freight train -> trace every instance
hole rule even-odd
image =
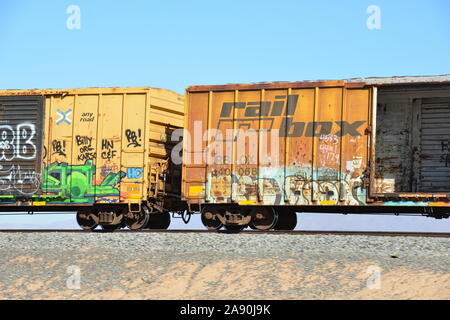
[[[132,229],[168,229],[171,217],[181,217],[187,224],[192,213],[200,213],[203,224],[209,229],[241,230],[247,227],[259,230],[293,230],[297,224],[297,212],[418,214],[438,218],[448,218],[450,213],[450,75],[437,76],[376,78],[318,81],[189,86],[183,96],[168,90],[151,88],[99,88],[56,90],[0,90],[0,211],[75,211],[78,224],[84,229],[93,229],[100,225],[105,231],[125,227]]]

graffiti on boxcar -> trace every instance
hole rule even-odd
[[[102,145],[101,158],[108,161],[116,157],[117,155],[117,150],[115,150],[114,145],[114,141],[112,140],[106,139],[102,139]]]
[[[20,165],[0,165],[0,191],[7,192],[18,192],[24,195],[30,195],[34,194],[38,191],[41,184],[41,175],[33,170],[23,170]]]
[[[66,156],[66,141],[64,140],[53,140],[52,143],[52,147],[53,155]]]
[[[116,196],[120,196],[120,191],[116,187],[127,174],[122,171],[112,172],[108,174],[98,183],[94,183],[96,168],[91,160],[87,160],[84,165],[70,165],[67,163],[61,163],[55,162],[48,166],[44,171],[44,178],[42,184],[42,188],[48,193],[58,195],[63,199],[63,202],[78,203],[90,203],[94,201],[95,197]]]
[[[141,145],[140,143],[142,140],[141,134],[142,135],[141,129],[138,129],[137,132],[130,129],[127,129],[125,132],[126,138],[128,143],[127,147],[140,147]]]
[[[77,145],[79,148],[79,153],[80,153],[77,158],[79,162],[80,161],[94,160],[96,157],[96,153],[94,147],[92,146],[93,138],[91,137],[85,136],[81,136],[77,135],[75,140],[76,140]]]
[[[141,178],[143,174],[143,169],[141,168],[135,167],[133,168],[127,168],[127,178],[132,179],[139,179]]]
[[[114,163],[109,163],[109,162],[100,167],[100,175],[103,177],[111,173],[120,171],[120,169],[119,165]]]
[[[17,193],[24,195],[30,195],[34,194],[39,190],[40,182],[40,174],[31,169],[27,165],[28,160],[33,161],[31,167],[34,167],[34,161],[37,156],[37,148],[34,141],[36,134],[35,124],[22,123],[15,125],[0,125],[0,190],[2,194]]]
[[[339,138],[336,134],[328,134],[326,135],[320,135],[318,140],[318,144],[320,152],[318,154],[318,161],[320,166],[324,167],[328,165],[339,165],[340,161],[340,157]]]
[[[37,152],[37,148],[33,140],[36,134],[35,125],[27,123],[17,124],[16,127],[9,125],[0,125],[0,161],[11,161],[15,159],[32,160],[36,158]]]
[[[210,174],[209,195],[211,202],[229,202],[231,197],[237,201],[254,200],[261,199],[261,203],[277,205],[283,204],[283,199],[286,199],[290,205],[313,205],[318,203],[329,205],[343,204],[350,205],[361,205],[365,204],[366,191],[363,186],[362,181],[362,177],[353,177],[351,173],[343,173],[331,168],[319,168],[315,174],[313,179],[311,179],[311,168],[303,167],[305,168],[287,168],[285,179],[284,177],[284,168],[264,168],[259,172],[259,176],[239,175],[234,172],[229,175],[220,175],[215,172]]]
[[[443,162],[445,163],[445,167],[450,167],[450,140],[443,140],[442,139],[441,144],[442,153],[440,157],[441,162]]]

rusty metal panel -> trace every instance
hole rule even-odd
[[[340,182],[340,203],[350,205],[363,205],[367,197],[367,191],[364,184],[370,178],[366,170],[369,162],[370,152],[370,128],[372,125],[369,120],[372,106],[371,101],[371,90],[365,89],[350,89],[345,91],[346,96],[344,100],[342,119],[347,123],[341,127],[347,131],[341,133],[341,160],[340,169],[341,173]]]
[[[14,196],[18,198],[24,198],[40,193],[41,168],[42,152],[43,124],[43,114],[44,110],[42,97],[30,96],[25,97],[0,97],[0,197],[9,196]]]
[[[286,137],[292,123],[286,122],[295,112],[296,105],[298,102],[297,96],[289,94],[291,90],[287,88],[283,90],[265,90],[261,100],[260,108],[259,131],[259,145],[256,145],[258,156],[258,161],[255,166],[255,168],[251,168],[250,172],[254,171],[258,173],[257,179],[258,183],[259,202],[271,204],[284,204],[285,200],[284,183],[286,175],[286,154],[287,142]],[[276,137],[276,140],[271,138]]]
[[[437,99],[422,99],[420,119],[420,177],[418,185],[418,192],[450,192],[450,132],[449,128],[450,124],[450,100],[444,101]]]
[[[378,89],[378,95],[376,137],[376,143],[373,149],[376,161],[373,169],[373,182],[371,188],[371,195],[375,197],[386,195],[392,198],[411,198],[416,199],[433,197],[431,191],[443,198],[450,192],[450,188],[445,181],[438,182],[433,176],[438,176],[446,181],[445,164],[445,141],[450,133],[445,121],[447,115],[445,111],[450,100],[450,85],[443,83],[430,83],[420,84],[384,86]]]
[[[300,89],[298,90],[292,90],[291,94],[293,102],[290,105],[290,117],[286,117],[284,130],[286,136],[287,144],[287,171],[285,179],[285,192],[287,200],[287,204],[294,205],[312,205],[312,179],[313,157],[313,138],[305,136],[305,130],[314,123],[315,97],[315,89]]]
[[[232,155],[233,149],[234,131],[234,114],[232,106],[235,104],[235,91],[226,91],[224,92],[216,92],[212,93],[210,104],[210,110],[220,110],[220,112],[209,112],[209,120],[212,137],[207,154],[207,159],[209,159],[211,164],[207,168],[208,193],[207,196],[208,201],[219,203],[227,203],[231,201],[232,187],[232,159],[228,155]]]
[[[206,196],[205,190],[206,176],[206,166],[204,154],[207,142],[203,140],[204,133],[208,128],[209,92],[203,92],[201,93],[190,93],[186,95],[186,115],[185,123],[189,133],[183,137],[183,158],[182,193],[185,198],[193,202],[197,199],[204,199]]]
[[[342,123],[342,88],[321,88],[317,90],[315,120],[310,132],[306,132],[306,136],[312,136],[314,140],[314,162],[313,179],[316,183],[312,187],[312,191],[313,201],[317,201],[321,204],[330,205],[334,205],[338,203],[339,197],[340,157],[341,140],[339,123]]]
[[[256,203],[258,194],[256,168],[258,153],[258,141],[256,132],[259,130],[259,116],[261,101],[261,93],[258,89],[253,91],[239,91],[237,96],[235,105],[232,111],[234,114],[234,137],[232,162],[232,169],[235,188],[232,191],[232,201],[236,202],[247,201]]]
[[[370,125],[371,87],[348,87],[343,83],[323,83],[296,84],[291,87],[280,85],[239,85],[192,87],[188,89],[186,128],[190,141],[185,143],[185,151],[193,142],[195,134],[194,121],[201,124],[200,138],[202,142],[199,158],[206,160],[193,166],[190,153],[184,158],[185,180],[185,198],[189,201],[215,203],[235,203],[243,205],[358,205],[366,203],[366,191],[363,182],[368,162]],[[232,159],[228,163],[222,159]],[[227,136],[226,131],[233,133]]]

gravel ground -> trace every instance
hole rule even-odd
[[[189,234],[145,233],[0,233],[0,299],[7,299],[431,299],[450,299],[450,239],[438,238],[311,235]],[[381,276],[371,283],[380,285],[373,289],[367,287],[368,279],[374,279],[374,271],[381,271]],[[80,272],[79,289],[72,287],[77,286],[76,269]]]

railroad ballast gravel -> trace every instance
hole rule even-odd
[[[356,298],[434,298],[450,299],[450,239],[444,238],[310,235],[184,233],[62,233],[0,233],[0,260],[2,267],[0,275],[0,298],[7,299],[179,299],[301,299]],[[80,269],[80,288],[74,289],[66,285],[73,266]],[[381,288],[368,288],[368,281],[374,268],[380,271]]]

